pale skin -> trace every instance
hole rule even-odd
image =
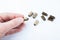
[[[18,32],[21,31],[22,27],[24,27],[24,16],[21,14],[9,13],[0,13],[0,38],[4,37],[4,36],[13,34]]]

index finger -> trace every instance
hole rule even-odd
[[[5,21],[10,19],[14,19],[15,18],[20,17],[24,18],[24,15],[20,14],[12,13],[0,13],[0,21],[5,20]]]

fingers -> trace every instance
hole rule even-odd
[[[5,36],[13,34],[18,32],[22,30],[22,28],[26,25],[24,24],[21,25],[16,28],[12,29],[8,32],[5,34]]]
[[[2,33],[4,33],[5,31],[5,33],[12,29],[13,28],[14,28],[23,23],[24,22],[23,18],[19,17],[20,18],[16,18],[12,20],[1,24],[2,25],[2,29],[1,28],[0,30],[2,30]]]
[[[6,33],[5,36],[13,34],[18,32],[18,29],[12,29],[12,30]]]
[[[12,13],[1,13],[0,16],[0,21],[3,21],[1,20],[5,21],[11,19],[17,18],[18,17],[22,17],[23,19],[24,15],[20,14]]]

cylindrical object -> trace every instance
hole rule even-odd
[[[52,21],[56,18],[54,16],[50,15],[48,18],[49,21]]]
[[[48,16],[48,14],[44,12],[42,12],[42,15],[47,16]]]
[[[28,15],[30,18],[33,14],[33,12],[30,12]]]
[[[35,18],[36,18],[38,14],[37,13],[33,13],[32,17]]]
[[[34,26],[38,25],[39,21],[37,19],[34,23]]]
[[[46,21],[46,18],[43,16],[41,16],[42,20],[45,21]]]
[[[28,21],[29,19],[30,18],[24,17],[24,21]]]

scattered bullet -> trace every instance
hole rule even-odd
[[[38,14],[37,13],[33,13],[32,17],[35,18],[36,18]]]
[[[56,18],[54,16],[50,15],[48,19],[50,21],[52,21]]]
[[[44,12],[42,12],[42,15],[47,16],[48,16],[48,14]]]
[[[30,18],[33,14],[33,12],[30,12],[28,15]]]
[[[34,26],[37,26],[39,22],[37,19],[34,23]]]
[[[41,16],[42,20],[45,21],[46,21],[46,18],[43,16]]]
[[[28,21],[29,19],[30,18],[24,17],[24,21]]]

